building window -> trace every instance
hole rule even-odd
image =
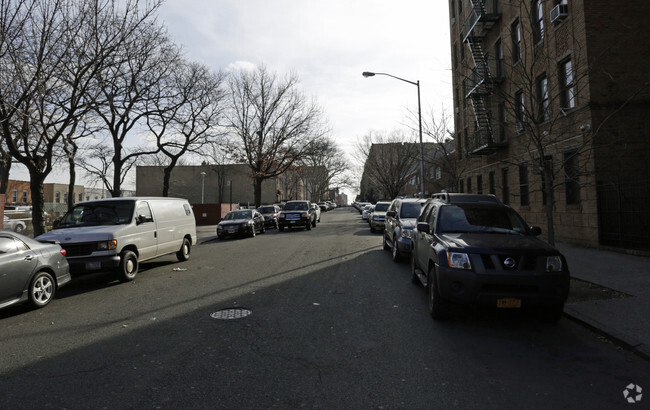
[[[542,122],[548,121],[550,119],[549,108],[549,104],[548,81],[546,75],[541,75],[537,80],[537,92],[538,96],[539,116],[539,120]]]
[[[458,14],[459,18],[462,18],[462,4],[463,0],[459,0],[458,3]]]
[[[488,175],[488,182],[489,186],[490,194],[494,195],[497,193],[494,182],[494,171],[490,171],[490,172]]]
[[[482,175],[478,175],[476,180],[477,184],[477,194],[483,194],[483,188]]]
[[[14,189],[13,191],[12,189],[12,203],[16,204],[18,201],[18,191]]]
[[[468,177],[467,180],[467,193],[472,193],[472,182],[471,177]]]
[[[530,206],[529,197],[529,186],[527,165],[523,164],[519,166],[519,174],[520,196],[520,206]]]
[[[515,114],[516,124],[516,129],[518,133],[522,132],[524,128],[525,116],[525,101],[523,91],[516,91],[515,98],[516,110]]]
[[[22,201],[23,204],[28,204],[29,202],[29,192],[27,190],[23,190]]]
[[[566,205],[573,205],[580,204],[580,193],[579,172],[578,155],[577,151],[573,150],[572,151],[568,151],[563,154],[565,177],[566,199]]]
[[[498,78],[502,78],[505,76],[504,73],[503,49],[502,43],[500,39],[495,43],[495,76]]]
[[[83,201],[83,193],[79,193],[78,197],[78,201],[80,202]]]
[[[507,168],[502,168],[501,172],[502,180],[502,200],[505,205],[509,204],[509,198],[510,194],[509,191],[509,187],[508,168],[506,167]]]
[[[534,43],[536,44],[540,42],[544,39],[544,34],[543,7],[542,0],[534,0],[533,11],[534,15],[533,22],[533,35]]]
[[[498,121],[499,129],[497,134],[498,138],[498,142],[506,142],[506,113],[505,104],[502,102],[498,104]]]
[[[461,179],[459,182],[459,191],[460,193],[464,193],[465,192],[464,189],[464,181]]]
[[[513,63],[518,63],[521,59],[521,38],[520,25],[519,20],[516,20],[511,27],[512,49],[512,53]]]
[[[572,63],[571,59],[566,59],[559,64],[558,68],[560,92],[560,101],[563,109],[567,110],[575,107],[574,80],[573,81]]]
[[[440,180],[442,176],[442,170],[440,166],[437,166],[435,170],[435,178],[436,180]]]
[[[56,203],[60,203],[61,201],[61,194],[60,192],[56,192],[55,195],[55,201]]]

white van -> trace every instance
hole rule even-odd
[[[175,253],[179,261],[189,260],[191,247],[196,241],[196,224],[192,209],[187,200],[178,198],[146,197],[128,197],[124,198],[111,198],[77,203],[72,210],[68,211],[54,229],[35,238],[40,241],[56,242],[66,250],[66,255],[72,274],[106,271],[114,271],[121,282],[133,281],[138,271],[139,262],[165,255]]]

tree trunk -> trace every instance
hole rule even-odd
[[[6,194],[11,166],[11,162],[12,158],[11,154],[7,152],[0,157],[0,194]]]
[[[74,189],[76,178],[76,172],[74,162],[74,157],[69,157],[69,181],[67,197],[67,207],[68,211],[72,209],[74,205],[75,201],[75,194]]]
[[[30,169],[29,171],[30,175],[30,185],[32,201],[32,214],[33,236],[36,237],[44,233],[45,233],[44,208],[44,195],[43,188],[45,177],[46,176],[34,170]]]
[[[119,158],[118,159],[116,155],[113,160],[114,171],[113,178],[113,185],[111,191],[112,197],[116,198],[121,197],[121,177],[122,163]],[[121,147],[115,147],[116,150],[119,149],[121,150]]]
[[[554,219],[553,214],[554,202],[554,190],[553,188],[554,184],[552,170],[547,166],[544,171],[544,181],[545,183],[543,188],[546,196],[546,203],[544,207],[546,216],[547,226],[547,241],[551,246],[555,246],[554,235]]]
[[[163,185],[162,196],[164,197],[168,197],[169,195],[170,181],[171,177],[171,173],[176,164],[177,163],[176,158],[172,158],[171,162],[168,166],[164,168]]]
[[[262,188],[262,183],[264,179],[264,178],[259,177],[255,177],[254,180],[254,196],[255,206],[256,208],[260,206],[261,206]]]

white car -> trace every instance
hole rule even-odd
[[[374,209],[374,205],[367,205],[363,208],[362,215],[362,219],[365,220],[369,220],[370,216]]]
[[[17,233],[22,233],[26,228],[26,224],[23,220],[17,219],[11,219],[6,216],[4,216],[3,221],[3,226],[5,230],[8,230],[13,231]]]

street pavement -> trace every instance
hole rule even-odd
[[[568,318],[579,322],[601,333],[650,361],[650,258],[600,249],[587,248],[561,243],[556,246],[566,257],[573,278],[595,285],[595,292],[601,292],[602,296],[590,297],[586,300],[570,298],[565,306],[564,313]],[[216,240],[216,225],[197,226],[197,234],[199,243]],[[616,297],[612,297],[608,290],[616,291]]]

